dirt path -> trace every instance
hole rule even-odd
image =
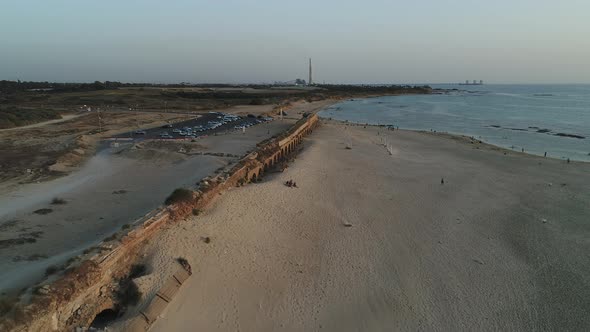
[[[12,128],[0,129],[0,132],[5,131],[12,131],[36,128],[51,124],[55,124],[67,121],[86,115],[88,115],[88,113],[81,113],[77,114],[71,114],[63,115],[61,119],[58,119],[41,122],[29,125],[17,127]]]

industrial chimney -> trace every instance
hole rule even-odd
[[[312,75],[312,61],[310,57],[309,62],[309,78],[308,85],[312,85],[313,84]]]

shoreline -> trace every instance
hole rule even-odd
[[[403,131],[421,133],[441,137],[446,137],[451,139],[455,139],[459,138],[476,142],[482,146],[486,146],[493,150],[498,150],[517,155],[524,155],[541,158],[543,160],[549,159],[567,162],[567,157],[559,157],[559,158],[550,156],[544,157],[543,155],[532,153],[519,151],[487,142],[484,140],[465,134],[440,131],[433,131],[417,129],[398,128],[396,127],[395,131]],[[322,121],[338,123],[345,125],[356,126],[377,127],[386,129],[388,127],[394,125],[384,124],[365,124],[344,120],[340,120],[321,116],[318,112],[318,115]],[[590,163],[590,161],[573,159],[570,159],[569,163]]]
[[[570,92],[577,96],[577,94],[567,89],[557,89],[552,98],[539,97],[538,91],[547,89],[522,88],[522,89],[494,88],[476,97],[470,97],[468,93],[451,93],[447,96],[437,95],[436,91],[427,96],[387,97],[375,100],[358,100],[351,102],[344,102],[320,113],[321,118],[330,118],[362,124],[369,123],[376,125],[399,125],[400,129],[446,132],[457,135],[466,135],[509,150],[517,151],[542,156],[547,153],[548,157],[565,160],[569,159],[584,162],[590,162],[590,153],[587,142],[590,137],[588,127],[583,124],[588,122],[588,114],[582,111],[586,101],[576,107],[566,100],[578,100],[573,97],[560,101],[559,96],[568,96]],[[580,98],[587,101],[588,91],[580,91]]]

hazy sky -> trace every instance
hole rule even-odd
[[[388,83],[455,82],[473,79],[499,83],[590,83],[590,0],[423,0],[419,1],[375,0],[352,1],[346,0],[205,0],[197,1],[131,0],[71,1],[49,0],[0,0],[0,79],[63,81],[82,81],[107,80],[131,82],[268,82],[307,77],[307,58],[313,57],[315,81],[346,83]]]

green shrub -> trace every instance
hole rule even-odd
[[[145,274],[147,270],[146,265],[142,264],[134,264],[131,268],[129,275],[130,280],[131,279],[134,279],[142,276],[145,275]]]
[[[116,295],[118,302],[120,306],[125,307],[132,305],[137,305],[141,299],[142,295],[137,285],[133,281],[129,279],[125,279],[120,282],[119,289]]]
[[[116,239],[117,237],[117,233],[115,233],[107,237],[102,241],[104,242],[108,242]]]
[[[176,188],[166,199],[164,204],[169,205],[179,203],[189,202],[193,200],[193,193],[191,190],[183,188]]]

